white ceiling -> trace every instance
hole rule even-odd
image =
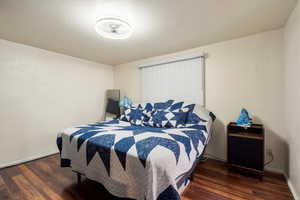
[[[57,52],[102,63],[114,65],[140,59],[174,52],[216,42],[227,40],[277,28],[283,26],[295,4],[296,0],[51,0],[47,1],[35,0],[0,0],[0,38],[33,46]],[[134,32],[131,38],[124,40],[113,40],[101,38],[94,30],[94,24],[99,18],[105,16],[119,17],[127,21],[133,26]]]

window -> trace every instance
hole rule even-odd
[[[188,58],[179,60],[175,60],[163,63],[156,64],[145,66],[140,67],[141,71],[142,83],[142,97],[143,101],[153,102],[162,101],[169,99],[180,100],[187,102],[205,105],[205,92],[204,63],[205,58],[197,56],[199,57]]]

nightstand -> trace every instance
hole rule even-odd
[[[238,126],[234,122],[230,122],[227,127],[227,163],[229,168],[233,168],[256,174],[262,179],[264,172],[264,129],[263,125],[257,124],[252,124],[251,127],[246,128]]]

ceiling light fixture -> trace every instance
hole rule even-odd
[[[96,32],[102,36],[103,37],[111,39],[124,39],[129,38],[132,34],[132,27],[126,22],[122,20],[115,18],[102,18],[96,22],[95,27]]]

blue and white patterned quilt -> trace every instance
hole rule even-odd
[[[58,135],[57,142],[61,155],[61,163],[62,167],[70,167],[74,170],[83,174],[88,178],[104,185],[106,189],[116,196],[130,198],[140,200],[180,200],[180,188],[186,184],[197,160],[203,151],[208,139],[208,122],[204,120],[200,123],[194,126],[186,128],[157,128],[146,126],[138,126],[119,120],[111,120],[113,121],[102,122],[69,128],[65,129]]]

